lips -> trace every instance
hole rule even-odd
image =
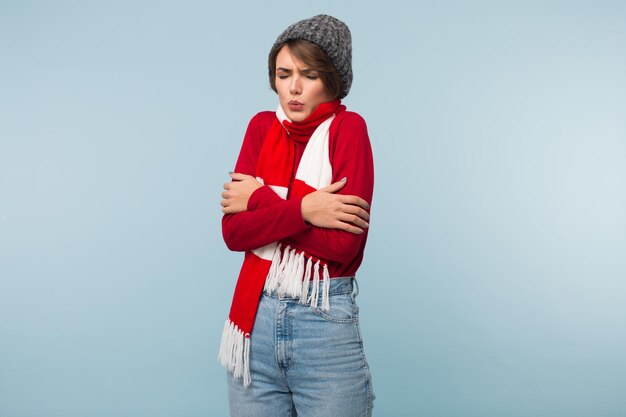
[[[298,101],[294,100],[292,100],[287,103],[290,110],[293,111],[300,111],[303,109],[304,105],[304,104]]]

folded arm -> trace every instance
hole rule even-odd
[[[232,181],[225,184],[222,203],[224,214],[222,222],[224,239],[229,249],[239,251],[255,249],[277,240],[283,240],[297,248],[317,257],[331,261],[348,262],[360,250],[369,220],[369,209],[373,188],[373,166],[371,150],[365,124],[359,116],[355,127],[348,125],[331,151],[334,182],[330,186],[307,195],[301,199],[283,200],[268,187],[261,184],[253,177],[257,155],[249,149],[260,149],[260,145],[252,143],[251,124],[248,129],[236,167],[237,173],[232,174]]]

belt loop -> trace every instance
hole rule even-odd
[[[357,283],[356,277],[353,278],[353,282],[354,292],[353,297],[355,300],[358,295],[359,293],[358,281]]]

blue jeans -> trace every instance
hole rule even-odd
[[[358,318],[358,309],[353,292],[353,278],[333,278],[330,287],[330,311],[299,304],[298,299],[277,296],[264,293],[261,299],[251,337],[250,360],[251,384],[245,389],[241,379],[235,379],[227,372],[230,409],[231,417],[370,417],[374,399],[369,369],[364,353]]]

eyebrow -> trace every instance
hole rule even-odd
[[[315,73],[320,72],[314,69],[309,68],[305,68],[299,71],[305,75],[312,73]],[[285,68],[281,67],[277,67],[279,68],[276,68],[276,72],[280,71],[283,72],[287,73],[291,73],[294,72],[290,69]]]

